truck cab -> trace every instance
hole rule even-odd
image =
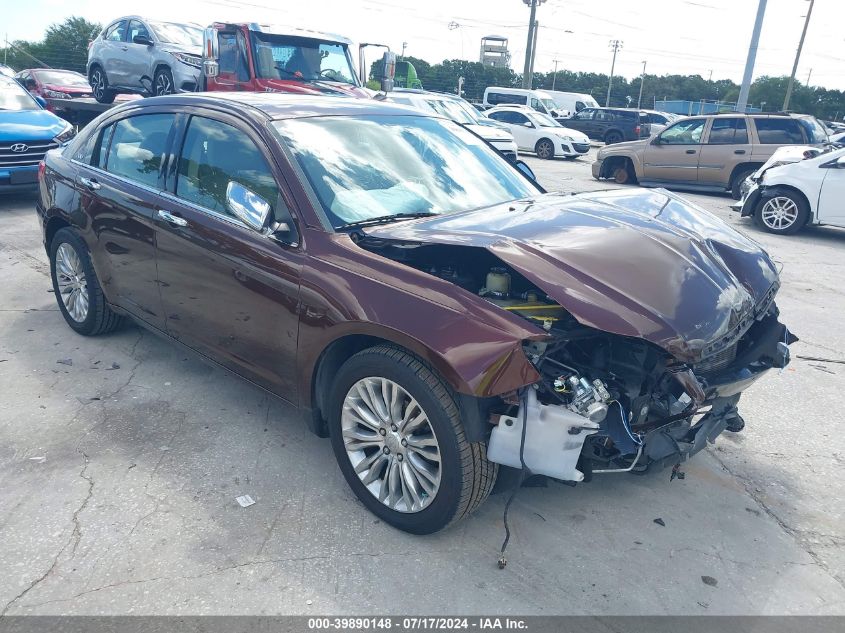
[[[240,91],[297,93],[310,95],[323,94],[336,94],[340,96],[369,97],[355,70],[350,49],[351,41],[341,36],[287,27],[274,27],[252,23],[215,23],[205,30],[203,54],[203,90],[208,91]]]

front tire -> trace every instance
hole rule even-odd
[[[107,302],[93,268],[85,242],[70,228],[62,228],[55,234],[50,247],[50,267],[53,286],[59,308],[68,325],[79,334],[93,336],[113,331],[123,323],[123,318],[112,311]]]
[[[456,404],[450,389],[434,371],[415,356],[395,347],[379,346],[357,353],[342,366],[335,376],[328,421],[333,449],[343,475],[357,497],[376,516],[397,528],[415,534],[433,533],[467,516],[487,498],[495,482],[498,465],[486,459],[486,442],[472,443],[467,441]]]
[[[552,141],[544,138],[539,140],[535,146],[535,152],[539,159],[553,159],[555,155],[554,145]]]
[[[95,100],[99,103],[106,104],[110,104],[114,102],[117,93],[109,88],[109,84],[104,70],[99,66],[95,66],[91,72],[89,80]]]
[[[796,233],[807,223],[809,216],[808,204],[804,198],[794,192],[785,190],[775,190],[761,199],[754,216],[756,222],[764,230],[771,233],[785,235],[791,235]]]
[[[167,67],[157,70],[154,76],[153,89],[153,96],[163,96],[176,93],[173,77],[171,72]]]

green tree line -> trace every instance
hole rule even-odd
[[[89,41],[96,37],[103,27],[99,24],[80,17],[69,17],[63,22],[51,25],[47,28],[43,39],[39,41],[29,41],[19,40],[11,42],[5,47],[0,47],[0,62],[5,63],[16,70],[45,67],[71,70],[85,74]]]
[[[494,68],[466,60],[445,60],[441,63],[431,64],[419,58],[409,56],[403,59],[412,63],[424,88],[429,90],[456,93],[459,77],[464,77],[463,96],[471,101],[481,101],[486,86],[522,87],[522,75],[508,68]],[[738,100],[740,86],[730,80],[708,80],[698,75],[658,75],[646,74],[643,82],[642,107],[651,108],[656,100],[722,101],[732,103]],[[796,80],[790,102],[790,110],[814,115],[825,120],[842,120],[845,115],[845,92],[804,85]],[[608,74],[560,70],[556,73],[535,73],[533,87],[537,89],[552,89],[590,94],[603,106],[607,94]],[[782,105],[789,77],[760,76],[752,84],[749,94],[749,104],[767,111],[779,111]],[[614,75],[610,105],[636,107],[640,88],[640,77],[629,79]],[[380,59],[371,66],[371,78],[377,77],[380,69]]]

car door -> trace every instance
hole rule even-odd
[[[134,38],[138,36],[152,40],[152,35],[144,23],[137,19],[132,19],[129,23],[126,45],[126,49],[123,56],[123,60],[125,75],[125,86],[152,91],[152,73],[151,62],[152,58],[150,46],[133,42]],[[146,81],[142,82],[143,77]]]
[[[290,199],[272,159],[256,132],[228,115],[195,110],[184,126],[177,162],[167,179],[170,193],[157,214],[160,230],[157,254],[162,301],[166,313],[168,333],[185,344],[286,399],[296,403],[296,356],[298,335],[299,285],[304,252],[294,240],[285,243],[247,226],[232,213],[227,202],[227,188],[231,182],[239,183],[271,204],[276,218],[294,225],[286,200]]]
[[[822,223],[841,227],[845,227],[845,206],[842,202],[845,198],[845,158],[840,156],[839,161],[832,161],[823,167],[826,171],[819,196],[817,211],[818,221]]]
[[[174,136],[174,115],[165,111],[121,118],[109,124],[99,131],[90,159],[74,158],[78,168],[77,181],[81,210],[90,222],[92,232],[100,244],[90,251],[98,277],[109,299],[151,325],[163,330],[165,325],[158,285],[155,251],[157,226],[154,215],[161,206],[162,171],[169,146]]]
[[[209,80],[209,85],[218,90],[252,90],[251,77],[246,52],[246,45],[242,33],[235,31],[222,31],[218,33],[219,53],[219,74],[213,80]]]
[[[511,125],[513,135],[519,149],[533,151],[538,135],[536,127],[524,113],[516,111],[508,113],[508,121]]]
[[[125,56],[128,49],[126,38],[128,27],[128,20],[120,20],[109,27],[104,35],[101,51],[101,57],[105,72],[109,82],[113,86],[127,86],[129,72]]]
[[[737,117],[714,117],[704,139],[700,147],[698,170],[698,183],[706,185],[714,185],[727,187],[731,181],[731,176],[736,165],[748,162],[751,157],[751,146],[745,117]]]
[[[582,132],[591,138],[595,138],[594,131],[594,119],[596,110],[592,108],[584,108],[569,119],[566,122],[565,126]]]
[[[674,124],[647,142],[643,155],[643,175],[645,180],[676,182],[692,184],[697,183],[698,177],[697,173],[700,155],[701,140],[708,118],[688,118]]]

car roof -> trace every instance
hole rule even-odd
[[[124,112],[158,105],[175,107],[192,105],[201,106],[216,106],[247,113],[253,117],[273,120],[331,116],[382,115],[410,115],[443,118],[435,113],[423,113],[413,108],[384,100],[318,95],[312,96],[278,93],[242,92],[214,92],[212,93],[189,93],[148,98],[131,101],[119,107],[119,111]]]

